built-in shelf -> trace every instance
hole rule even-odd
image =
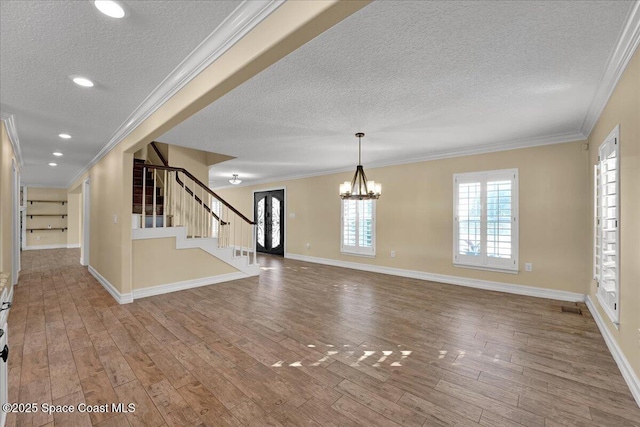
[[[63,219],[68,215],[66,214],[27,214],[27,216],[31,217],[32,220],[34,216],[37,217],[62,217]]]
[[[60,203],[64,206],[67,202],[66,200],[28,200],[29,203],[32,204],[35,202],[38,203]]]
[[[69,228],[65,227],[62,227],[64,228],[29,228],[25,229],[31,232],[32,233],[34,232],[32,231],[36,231],[55,230],[59,230],[63,232]]]

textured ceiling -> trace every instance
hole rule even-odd
[[[211,168],[212,184],[222,186],[232,173],[239,173],[245,183],[354,167],[357,158],[356,131],[364,131],[364,166],[405,160],[440,153],[520,140],[578,133],[632,4],[628,1],[610,2],[448,2],[403,0],[374,2],[217,101],[159,139],[168,142],[238,157]],[[238,6],[241,1],[125,1],[128,17],[118,21],[100,14],[89,1],[4,1],[0,2],[0,102],[2,111],[14,114],[25,162],[22,178],[27,183],[63,186],[99,152],[129,115],[178,64]],[[96,82],[96,88],[86,89],[73,85],[69,75],[86,75]],[[56,136],[63,131],[74,136],[66,142]],[[66,154],[58,160],[50,154],[57,149]],[[52,159],[60,165],[54,169],[46,165]]]
[[[100,151],[117,129],[136,108],[171,71],[239,5],[241,1],[125,1],[128,16],[120,20],[109,18],[98,12],[91,1],[1,1],[0,6],[0,103],[3,112],[14,114],[25,165],[22,171],[23,182],[64,187]],[[72,83],[69,76],[78,74],[87,76],[97,84],[93,89],[80,88]],[[57,137],[58,133],[69,133],[74,137],[67,142]],[[54,159],[51,153],[56,150],[63,151],[64,157]],[[60,165],[54,168],[46,165],[54,160]]]
[[[359,11],[162,136],[160,141],[222,153],[238,158],[212,167],[210,177],[213,186],[223,186],[232,173],[238,173],[246,183],[353,167],[357,160],[356,130],[368,133],[363,142],[363,165],[406,160],[427,155],[518,140],[578,133],[631,7],[632,2],[561,2],[555,1],[501,2],[377,1]]]

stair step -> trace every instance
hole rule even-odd
[[[132,214],[142,214],[142,205],[140,204],[133,204]],[[145,214],[148,215],[153,215],[153,207],[150,205],[145,205]],[[156,205],[156,215],[162,215],[163,213],[163,206],[160,206]]]
[[[161,197],[162,193],[162,188],[150,186],[147,186],[145,190],[145,195],[153,195],[155,188],[156,195]],[[133,189],[133,194],[136,195],[142,195],[143,191],[143,189],[142,185],[138,186],[134,186]]]
[[[141,194],[134,194],[132,200],[134,204],[142,204],[142,202],[143,198]],[[148,194],[144,197],[145,203],[149,205],[153,203],[153,196],[152,194]],[[164,200],[164,196],[156,196],[156,205],[163,205]]]

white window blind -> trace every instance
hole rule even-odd
[[[598,153],[598,161],[594,168],[594,223],[595,227],[594,244],[594,278],[597,284],[597,297],[601,305],[614,324],[619,324],[619,233],[619,206],[620,202],[619,193],[619,130],[617,126],[600,146]]]
[[[458,174],[454,174],[454,229],[453,260],[455,265],[469,267],[514,272],[518,272],[518,224],[517,220],[518,194],[518,169],[501,170]]]
[[[341,252],[350,254],[375,256],[375,200],[342,200],[341,231]]]

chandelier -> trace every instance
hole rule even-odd
[[[241,183],[242,181],[242,180],[238,178],[238,174],[233,174],[233,178],[229,180],[229,184],[230,183],[233,185],[237,185]]]
[[[358,138],[359,148],[359,161],[355,173],[351,182],[347,181],[340,185],[340,195],[341,199],[353,199],[357,200],[378,199],[381,194],[381,184],[373,181],[368,181],[362,165],[361,156],[361,138],[365,136],[365,134],[361,132],[354,134]]]

